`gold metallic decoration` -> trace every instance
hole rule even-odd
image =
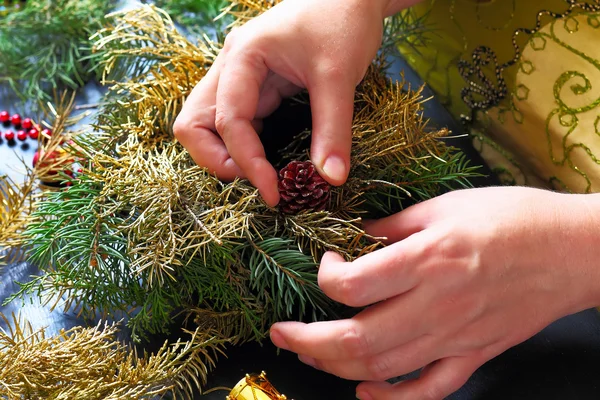
[[[226,400],[287,400],[288,398],[284,395],[279,393],[267,378],[264,371],[259,374],[248,374],[242,379],[238,383],[233,389],[228,397],[226,397]]]
[[[192,398],[194,386],[190,383],[204,378],[203,364],[214,363],[209,344],[216,344],[214,338],[198,332],[190,332],[189,340],[166,343],[153,354],[139,354],[133,347],[123,343],[117,339],[119,323],[100,323],[92,327],[75,327],[49,336],[44,327],[34,327],[32,323],[16,315],[6,316],[0,313],[0,319],[6,328],[0,328],[0,397],[5,400],[38,399],[100,399],[104,400],[151,399],[169,394],[176,398]]]

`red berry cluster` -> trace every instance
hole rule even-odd
[[[76,176],[73,167],[74,161],[72,158],[59,163],[59,169],[52,169],[48,170],[48,168],[51,164],[56,163],[56,160],[61,157],[61,153],[64,154],[62,150],[55,150],[47,153],[40,154],[40,151],[36,151],[33,158],[33,166],[37,167],[39,163],[39,167],[46,170],[44,176],[40,176],[40,179],[44,182],[49,183],[56,182],[57,179],[62,181],[62,178],[56,178],[60,170],[71,178],[75,180]],[[82,174],[83,170],[79,167],[76,171],[77,174]],[[65,186],[72,186],[72,181],[66,181]]]
[[[21,115],[17,114],[10,115],[9,111],[4,110],[0,112],[0,123],[6,127],[13,127],[16,131],[16,135],[13,130],[9,129],[5,131],[3,136],[7,141],[11,142],[17,139],[20,141],[24,141],[28,139],[37,140],[40,134],[49,139],[52,133],[49,129],[44,129],[40,132],[39,127],[31,118],[22,118]]]

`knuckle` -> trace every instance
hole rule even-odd
[[[364,357],[370,354],[370,344],[368,339],[366,335],[360,331],[354,326],[350,326],[344,333],[340,338],[341,344],[341,349],[346,353],[349,358],[355,359],[359,359]]]
[[[353,273],[347,272],[339,281],[337,285],[337,296],[340,302],[348,306],[353,307],[358,307],[362,306],[361,302],[362,294],[364,290],[360,279],[357,275]]]
[[[177,140],[181,142],[185,140],[187,136],[188,132],[188,129],[190,125],[189,123],[184,116],[180,115],[176,119],[173,125],[173,134]]]
[[[321,66],[319,70],[319,74],[325,79],[337,82],[344,81],[347,79],[348,73],[348,69],[344,67],[338,63],[334,62],[324,62],[322,66]]]
[[[369,376],[369,379],[375,381],[383,381],[391,378],[395,375],[392,370],[393,365],[389,358],[385,356],[377,356],[379,357],[374,357],[368,360],[365,365]]]
[[[226,135],[227,129],[229,125],[231,122],[231,118],[229,114],[223,110],[221,110],[217,109],[215,115],[215,127],[218,133],[223,137]]]
[[[425,390],[423,394],[423,400],[442,400],[446,397],[445,396],[444,392],[439,384],[433,384],[428,386]]]
[[[443,382],[443,386],[438,387],[438,389],[441,389],[441,393],[444,397],[454,392],[459,390],[467,381],[470,375],[455,374],[451,374],[445,382]]]
[[[424,394],[424,399],[429,400],[441,400],[445,398],[450,394],[458,390],[463,386],[466,381],[468,377],[464,377],[460,374],[452,373],[445,376],[438,377],[438,379],[432,380],[428,386]]]
[[[233,28],[227,35],[224,40],[223,48],[228,50],[229,49],[233,47],[237,41],[237,39],[239,32],[239,28]]]

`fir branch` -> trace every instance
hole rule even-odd
[[[243,310],[234,310],[218,312],[210,309],[193,306],[186,309],[186,319],[193,319],[193,323],[198,327],[199,331],[211,331],[218,332],[221,337],[227,338],[232,345],[239,345],[254,337],[257,332],[256,325],[253,320],[248,318],[248,314]],[[257,338],[262,338],[264,329],[259,329],[260,334]]]
[[[137,351],[117,341],[118,324],[100,324],[89,328],[77,327],[47,338],[44,328],[34,329],[32,325],[13,315],[11,319],[0,315],[9,329],[0,331],[0,386],[6,399],[39,398],[99,399],[121,399],[125,398],[150,399],[160,396],[169,395],[175,398],[192,399],[194,390],[201,389],[206,382],[208,372],[214,367],[216,355],[223,354],[223,342],[207,333],[187,332],[191,338],[185,342],[178,341],[170,346],[167,342],[155,353],[138,356]]]
[[[250,283],[250,273],[247,268],[241,266],[240,260],[235,260],[220,261],[216,255],[214,258],[204,259],[195,258],[186,269],[185,276],[193,278],[196,273],[204,276],[200,279],[190,279],[187,283],[191,286],[195,283],[199,297],[195,303],[190,303],[181,311],[186,314],[188,319],[191,315],[195,316],[194,321],[198,326],[214,329],[234,343],[241,343],[251,340],[261,340],[266,336],[272,321],[272,311],[269,306],[252,291]],[[198,282],[204,282],[202,289],[198,288]],[[231,253],[227,256],[231,259]]]
[[[21,290],[9,298],[7,303],[28,293],[35,293],[53,308],[57,306],[60,299],[65,298],[64,309],[79,309],[84,315],[92,316],[99,312],[129,311],[132,305],[138,304],[142,301],[144,292],[137,278],[128,271],[129,260],[126,254],[126,240],[118,229],[124,219],[105,212],[110,205],[96,202],[102,188],[88,178],[82,177],[80,183],[66,190],[55,191],[47,194],[47,199],[39,202],[33,215],[36,221],[28,225],[25,235],[29,240],[28,259],[43,271],[42,275],[20,286]]]
[[[4,83],[24,100],[51,100],[52,91],[56,89],[76,89],[84,85],[93,75],[94,65],[84,61],[91,49],[89,38],[100,26],[112,2],[104,0],[28,0],[19,11],[12,12],[0,20],[0,83]]]
[[[65,167],[66,162],[71,163],[75,161],[66,156],[66,152],[58,149],[67,137],[63,135],[65,129],[80,120],[77,116],[69,117],[73,106],[74,94],[69,98],[68,93],[64,93],[56,98],[56,107],[49,103],[47,108],[42,110],[43,119],[49,119],[54,122],[46,125],[52,127],[54,134],[52,138],[40,137],[39,146],[40,160],[33,169],[27,166],[25,162],[21,160],[25,172],[22,183],[16,183],[6,176],[0,176],[0,248],[5,250],[4,257],[13,257],[7,261],[12,263],[18,261],[15,257],[24,255],[16,249],[28,241],[24,236],[27,228],[35,219],[33,211],[36,206],[44,197],[44,192],[39,190],[37,178],[47,183],[64,180],[66,175],[56,173]],[[39,185],[44,189],[51,188],[43,184]],[[38,129],[42,130],[43,125],[39,124]],[[47,157],[50,153],[53,157]]]
[[[173,66],[187,70],[189,79],[200,78],[205,74],[208,67],[216,57],[218,50],[218,45],[210,42],[206,36],[201,42],[193,44],[177,30],[170,16],[163,10],[154,6],[144,5],[133,10],[115,12],[107,16],[108,21],[103,28],[97,31],[91,38],[93,42],[93,56],[89,58],[99,65],[102,71],[102,75],[104,83],[116,83],[128,78],[135,82],[145,81],[150,76],[152,68],[160,65],[169,68]]]
[[[399,46],[409,46],[413,48],[417,51],[419,47],[427,46],[427,34],[433,31],[434,27],[429,24],[429,13],[419,14],[412,8],[408,8],[386,19],[384,23],[384,37],[382,42],[381,51],[390,54],[395,52]]]
[[[216,24],[216,19],[228,3],[228,0],[157,0],[153,3],[163,9],[180,24],[187,26],[201,26],[205,28],[210,27],[217,29],[222,28],[220,24]],[[222,24],[224,20],[219,20]]]
[[[419,158],[415,158],[412,164],[398,172],[398,166],[391,166],[378,172],[378,178],[371,181],[365,181],[360,183],[364,192],[363,197],[370,210],[369,218],[376,218],[390,215],[400,211],[410,205],[418,202],[427,200],[448,191],[473,187],[470,179],[481,176],[478,166],[472,165],[463,153],[449,147],[441,156],[426,154]]]
[[[331,303],[320,289],[317,282],[317,265],[314,258],[301,252],[292,240],[281,238],[270,238],[255,242],[250,239],[251,247],[244,246],[242,250],[242,256],[246,261],[251,272],[250,283],[253,289],[257,292],[259,297],[273,303],[274,320],[292,317],[297,312],[299,318],[304,318],[310,305],[313,321],[326,316],[331,308]]]

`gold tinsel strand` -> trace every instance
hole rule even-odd
[[[214,367],[216,355],[223,354],[222,341],[206,332],[188,332],[191,336],[188,342],[166,343],[154,354],[139,355],[137,351],[117,341],[118,325],[105,323],[89,328],[77,327],[67,330],[62,330],[55,336],[47,336],[44,328],[34,329],[31,324],[14,315],[10,318],[0,313],[1,318],[7,326],[7,330],[0,330],[0,389],[7,400],[17,400],[25,398],[48,399],[52,398],[89,400],[126,399],[149,399],[169,393],[178,398],[192,398],[195,387],[191,383],[201,386],[206,382],[208,368]]]

